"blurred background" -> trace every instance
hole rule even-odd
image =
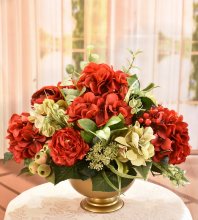
[[[134,51],[139,49],[144,52],[137,57],[136,64],[141,69],[137,71],[143,87],[152,81],[160,87],[155,90],[155,94],[162,104],[174,109],[184,116],[189,125],[193,153],[198,153],[198,137],[197,133],[198,121],[198,0],[193,0],[118,0],[0,0],[0,159],[8,146],[5,139],[9,117],[15,112],[19,114],[30,109],[30,97],[36,90],[45,85],[56,85],[65,75],[65,68],[67,64],[74,63],[79,70],[79,62],[85,58],[87,44],[95,45],[95,52],[100,54],[101,62],[106,62],[119,70],[129,57],[128,48]]]

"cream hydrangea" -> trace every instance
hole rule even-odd
[[[51,137],[55,132],[57,130],[61,129],[62,127],[66,127],[67,123],[68,116],[66,115],[65,114],[66,105],[64,100],[59,100],[59,101],[55,103],[54,100],[49,99],[45,99],[42,104],[34,104],[34,109],[30,112],[29,121],[35,124],[35,127],[39,129],[39,132],[47,137]]]
[[[118,158],[121,162],[125,162],[129,160],[130,160],[133,165],[137,166],[146,165],[146,161],[148,161],[153,155],[154,157],[154,147],[151,143],[151,140],[155,138],[154,134],[153,136],[153,131],[151,127],[145,127],[147,128],[140,127],[140,126],[139,122],[136,122],[136,124],[130,128],[125,137],[118,137],[114,140],[120,144],[120,149]]]

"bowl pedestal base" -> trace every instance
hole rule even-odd
[[[80,205],[84,210],[96,213],[107,213],[116,211],[122,208],[124,204],[123,200],[118,196],[115,196],[111,198],[86,198],[81,201]]]

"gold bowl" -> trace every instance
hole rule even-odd
[[[88,179],[84,181],[83,180],[75,179],[71,179],[69,180],[73,188],[82,195],[84,195],[86,198],[81,201],[80,205],[83,209],[91,212],[100,213],[107,213],[116,211],[123,207],[124,203],[122,199],[120,197],[118,193],[119,192],[114,191],[112,192],[92,191],[92,183],[91,179]],[[121,189],[121,193],[123,193],[128,190],[133,183],[135,181],[132,181],[128,186]]]

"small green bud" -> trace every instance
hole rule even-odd
[[[35,162],[38,164],[45,164],[47,160],[47,154],[44,152],[41,151],[39,152],[35,155]]]
[[[38,168],[37,171],[39,176],[44,177],[48,177],[50,175],[51,171],[51,167],[49,165],[45,164],[41,164]]]
[[[37,171],[39,164],[38,164],[34,161],[32,161],[29,165],[28,167],[30,172],[33,174],[36,174],[37,172]]]
[[[99,55],[97,54],[90,54],[89,58],[89,62],[97,62],[99,59]]]
[[[69,63],[66,67],[66,72],[69,74],[73,74],[74,72],[74,66],[70,64]]]

